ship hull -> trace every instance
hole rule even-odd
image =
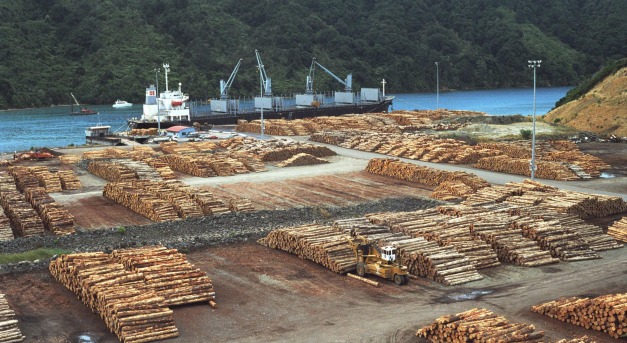
[[[362,103],[358,104],[321,107],[292,108],[276,111],[263,111],[264,119],[285,119],[289,120],[323,116],[338,116],[348,114],[359,114],[379,112],[387,112],[392,103],[393,98],[389,97],[379,102],[373,103]],[[224,125],[237,124],[237,120],[258,120],[261,116],[261,112],[258,111],[254,112],[246,112],[235,115],[216,114],[202,115],[196,115],[189,121],[145,121],[134,119],[129,120],[128,124],[130,128],[135,129],[158,128],[165,129],[177,125],[181,125],[190,126],[194,123],[217,125]]]

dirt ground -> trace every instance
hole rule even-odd
[[[205,304],[174,306],[174,318],[181,337],[164,342],[200,343],[205,342],[426,342],[413,336],[417,329],[430,323],[440,315],[455,313],[478,307],[487,308],[505,316],[511,321],[530,323],[546,333],[546,342],[586,335],[600,342],[616,341],[607,336],[530,312],[530,306],[563,296],[593,296],[627,290],[627,257],[624,249],[604,252],[601,260],[565,263],[538,268],[525,268],[508,265],[484,270],[485,279],[465,285],[449,287],[422,279],[411,279],[409,285],[401,286],[382,280],[379,288],[332,272],[314,263],[284,252],[249,243],[210,248],[188,254],[189,260],[207,273],[213,280],[218,308],[214,309]],[[107,331],[98,315],[89,311],[71,292],[54,280],[46,271],[0,277],[0,288],[16,311],[22,331],[28,336],[27,342],[89,342],[108,343],[117,342],[117,338]]]

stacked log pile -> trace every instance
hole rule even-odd
[[[145,128],[143,129],[137,128],[133,129],[131,129],[128,134],[130,136],[154,136],[158,135],[158,129],[156,128]]]
[[[60,179],[57,173],[53,173],[49,171],[47,167],[43,166],[38,166],[36,167],[30,167],[29,169],[32,174],[36,176],[39,182],[39,186],[41,186],[45,188],[47,192],[62,192],[62,187]]]
[[[230,211],[235,213],[238,212],[252,212],[256,211],[252,203],[249,199],[243,198],[232,198],[234,199],[229,199],[229,205],[228,207]]]
[[[10,221],[9,219],[4,212],[4,211],[1,206],[0,209],[0,242],[3,241],[8,241],[14,239],[13,233],[11,228],[10,225]]]
[[[187,174],[199,177],[210,177],[217,176],[209,161],[202,159],[197,159],[189,155],[172,154],[161,157],[161,159],[173,170],[179,171]]]
[[[0,195],[0,204],[9,219],[15,237],[43,236],[44,232],[44,225],[40,217],[30,204],[25,200],[24,195],[16,191],[3,191]]]
[[[145,181],[127,181],[123,182],[110,182],[105,185],[103,192],[104,196],[156,222],[175,220],[179,218],[176,210],[172,204],[165,200],[160,199],[156,196],[146,192],[145,185]]]
[[[15,343],[23,341],[26,337],[22,335],[21,331],[18,326],[18,321],[15,317],[15,312],[10,308],[7,300],[5,294],[0,294],[0,342],[5,343]]]
[[[497,342],[501,343],[514,342],[540,342],[544,335],[544,331],[535,331],[535,327],[531,324],[517,323],[510,323],[505,317],[498,315],[487,309],[473,309],[453,315],[447,315],[437,318],[435,322],[418,330],[416,336],[425,338],[432,342],[479,342],[484,343]]]
[[[258,158],[250,154],[238,152],[230,152],[229,157],[237,160],[243,164],[248,171],[253,172],[262,172],[267,170],[263,162]]]
[[[77,163],[82,159],[81,156],[77,155],[62,155],[58,157],[60,161],[61,164],[71,164],[75,165]]]
[[[277,164],[277,168],[278,167],[305,166],[310,165],[322,164],[329,163],[329,161],[316,157],[306,153],[299,153],[286,160],[283,161]]]
[[[292,120],[288,121],[283,119],[272,119],[264,121],[264,133],[269,135],[282,136],[302,136],[307,135],[324,130],[335,129],[347,130],[345,129],[385,132],[400,132],[398,125],[394,122],[393,118],[387,118],[380,114],[352,114],[336,117],[318,117]],[[249,122],[244,120],[239,120],[235,131],[242,132],[261,133],[261,120],[254,120]]]
[[[195,142],[185,143],[187,144],[198,152],[214,152],[218,147],[216,143],[205,141],[201,141],[203,142]]]
[[[126,159],[115,159],[110,162],[121,165],[133,171],[137,179],[145,180],[158,181],[163,180],[159,171],[155,168],[142,161],[138,161]],[[122,179],[117,181],[123,181]]]
[[[27,200],[42,218],[45,229],[56,235],[62,235],[71,234],[75,232],[74,218],[62,204],[56,202],[47,192],[45,188],[40,187],[36,188],[31,188],[27,189],[24,195]]]
[[[473,166],[477,168],[520,175],[530,176],[529,159],[516,159],[506,155],[498,155],[500,156],[485,157],[478,160]],[[535,175],[539,178],[566,181],[576,180],[580,179],[573,171],[569,169],[567,165],[557,162],[539,160],[536,163],[537,169]]]
[[[476,191],[482,188],[489,187],[489,183],[473,174],[464,172],[452,172],[444,171],[428,167],[420,166],[404,162],[394,159],[375,158],[370,160],[365,170],[374,174],[387,176],[431,186],[436,186],[447,181],[457,181],[462,183]]]
[[[392,232],[399,232],[411,237],[421,237],[431,241],[435,241],[440,246],[451,246],[459,253],[463,254],[476,269],[481,269],[496,266],[500,264],[496,255],[491,246],[471,235],[470,230],[470,225],[474,219],[462,218],[452,218],[449,216],[441,214],[438,209],[430,209],[413,212],[395,213],[383,213],[367,215],[367,217],[371,222],[388,226]]]
[[[558,220],[547,221],[530,217],[520,217],[515,220],[514,227],[522,230],[523,236],[534,240],[539,243],[541,249],[550,251],[552,256],[558,258],[563,261],[576,261],[602,258],[576,233],[571,231],[567,228],[563,228]]]
[[[4,171],[0,171],[0,195],[2,192],[11,191],[16,191],[17,189],[13,178],[8,172]]]
[[[111,182],[126,181],[134,180],[138,179],[136,173],[131,169],[121,164],[113,162],[93,161],[88,164],[87,170],[91,173],[104,179]]]
[[[211,281],[206,273],[197,268],[188,261],[186,257],[175,249],[168,249],[162,246],[147,247],[115,250],[110,254],[112,258],[123,265],[128,270],[142,274],[148,289],[153,291],[159,296],[164,298],[164,305],[170,306],[202,302],[207,302],[215,306],[215,291]]]
[[[334,227],[316,224],[309,224],[300,226],[276,229],[272,231],[265,237],[259,240],[259,243],[268,247],[285,251],[294,254],[303,259],[308,259],[325,267],[337,273],[343,274],[354,271],[356,267],[356,259],[353,251],[350,246],[345,234],[339,232]]]
[[[175,187],[170,187],[170,183],[156,182],[153,182],[142,185],[143,189],[148,192],[148,193],[168,202],[175,210],[178,217],[182,218],[199,217],[204,215],[202,210],[198,204],[188,195],[188,193]]]
[[[605,295],[594,298],[581,298],[575,297],[559,299],[531,307],[532,311],[569,323],[598,331],[603,331],[615,339],[627,334],[627,293],[618,293]]]
[[[8,168],[9,174],[14,178],[16,187],[20,192],[24,192],[25,189],[30,188],[39,187],[39,181],[36,176],[31,173],[28,167],[18,166],[12,166]]]
[[[562,339],[555,342],[556,343],[596,343],[596,341],[592,339],[587,336],[581,336],[583,337],[579,337],[570,339]]]
[[[195,153],[198,151],[191,146],[192,145],[184,144],[179,144],[176,142],[169,141],[171,142],[164,142],[160,143],[160,147],[163,152],[169,154],[186,154]]]
[[[433,198],[446,201],[453,201],[462,200],[475,193],[475,190],[461,181],[444,181],[435,188],[430,196]]]
[[[118,336],[121,342],[130,343],[149,342],[178,336],[178,330],[175,326],[172,316],[172,311],[165,304],[165,299],[146,286],[143,274],[126,270],[122,264],[111,260],[108,254],[102,253],[82,253],[76,254],[63,255],[50,262],[49,269],[52,275],[61,283],[76,294],[87,306],[102,317],[107,327]]]
[[[626,242],[627,242],[627,217],[623,217],[623,218],[615,222],[609,227],[608,228],[607,234],[619,241]]]
[[[300,153],[306,153],[318,157],[325,157],[337,155],[336,153],[325,147],[282,139],[260,140],[249,137],[235,137],[223,141],[219,143],[221,147],[230,151],[245,153],[258,157],[262,162],[273,162],[282,161]]]
[[[173,171],[165,161],[160,158],[154,157],[150,157],[142,159],[143,163],[144,162],[155,169],[163,180],[168,180],[175,179],[176,177]]]
[[[572,214],[556,214],[551,217],[559,221],[561,226],[568,229],[569,232],[574,232],[586,242],[593,251],[601,251],[621,248],[624,246],[613,237],[603,232],[603,229],[598,226],[587,223],[577,216]]]
[[[70,170],[61,170],[57,172],[57,173],[59,177],[61,184],[63,190],[75,190],[83,188],[80,182],[80,181],[74,172]]]

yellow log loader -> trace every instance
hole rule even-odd
[[[369,242],[367,238],[359,235],[351,235],[351,237],[346,236],[357,259],[356,274],[362,277],[367,274],[373,274],[389,280],[393,280],[396,285],[403,285],[407,283],[409,279],[408,271],[406,266],[402,266],[397,248],[393,246],[386,246],[380,247],[374,242]]]

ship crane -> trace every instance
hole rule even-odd
[[[225,100],[228,98],[228,92],[233,82],[241,64],[242,60],[243,59],[240,59],[231,74],[228,80],[225,82],[221,78],[220,83],[220,99]]]
[[[261,80],[263,84],[263,90],[264,96],[272,96],[271,83],[271,79],[267,77],[267,75],[259,53],[258,50],[255,50],[258,66],[260,73]]]
[[[313,81],[315,66],[317,65],[336,80],[345,86],[345,92],[352,92],[352,74],[348,74],[345,80],[343,80],[338,77],[325,67],[318,62],[317,62],[315,57],[313,57],[311,66],[309,74],[306,80],[306,94],[313,94]]]

